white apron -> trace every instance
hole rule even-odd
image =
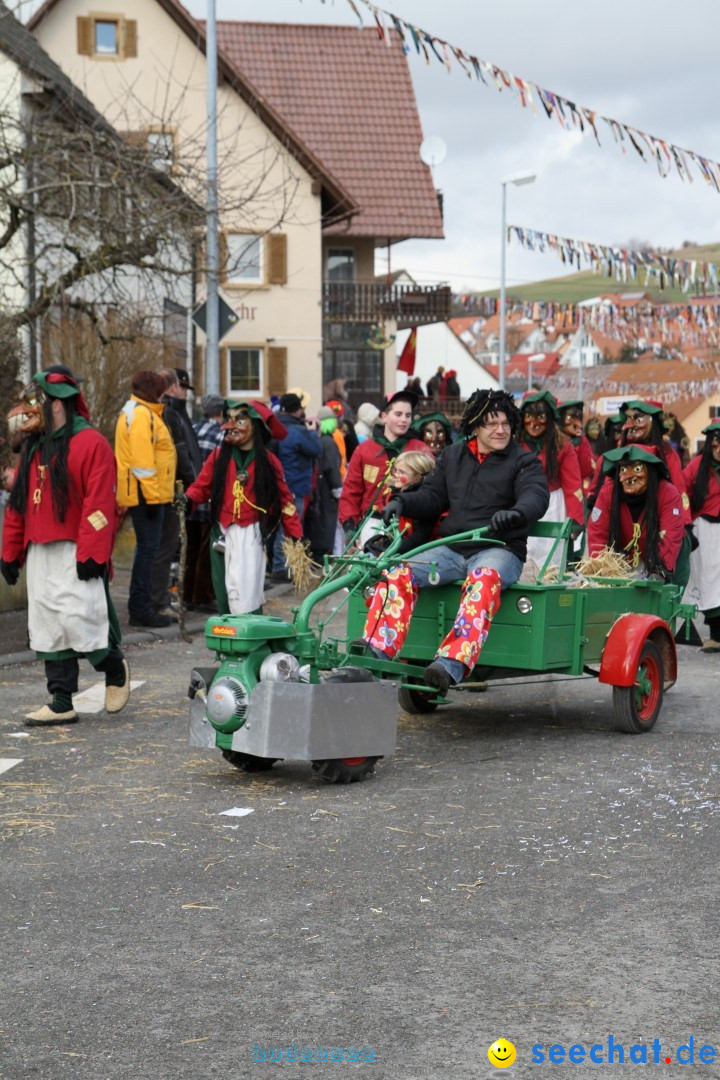
[[[540,570],[543,565],[550,551],[555,540],[551,538],[531,537],[527,541],[527,560],[533,559]],[[540,521],[560,523],[564,522],[567,515],[566,511],[564,494],[561,488],[550,492],[550,500],[548,509]],[[551,565],[559,565],[563,546],[558,545]]]
[[[683,598],[686,603],[696,604],[701,612],[720,607],[720,523],[709,522],[699,516],[694,522],[694,531],[699,544],[698,548],[690,554],[690,575]]]
[[[76,561],[77,549],[74,541],[55,541],[47,544],[30,544],[28,548],[26,570],[28,597],[28,625],[31,648],[37,652],[48,653],[71,649],[79,653],[87,653],[108,648],[109,628],[107,601],[103,580],[98,578],[83,582],[77,577]]]
[[[264,591],[264,580],[267,563],[258,522],[242,527],[237,524],[231,524],[225,532],[225,582],[230,613],[234,615],[246,614],[255,610],[263,604],[265,598]]]

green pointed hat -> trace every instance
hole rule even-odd
[[[81,392],[77,383],[68,376],[43,371],[33,375],[33,380],[48,396],[58,398],[67,398],[77,395],[79,396]]]
[[[569,399],[558,403],[558,409],[561,413],[568,408],[573,407],[577,407],[584,408],[584,404],[583,400],[579,399]]]
[[[621,405],[620,410],[623,414],[631,408],[649,415],[662,415],[663,411],[662,407],[647,401],[639,400],[634,400],[626,402]]]
[[[426,423],[433,421],[440,423],[445,430],[446,440],[449,445],[452,441],[452,426],[450,420],[440,411],[430,413],[416,416],[409,428],[420,436],[422,429]]]
[[[702,434],[711,434],[720,433],[720,419],[713,421],[708,425],[702,429]]]
[[[523,397],[521,405],[521,411],[527,405],[534,403],[545,403],[549,406],[554,417],[558,419],[559,415],[557,402],[555,398],[548,390],[526,393]]]
[[[630,444],[603,453],[603,472],[607,474],[615,471],[622,462],[641,462],[650,466],[659,467],[664,478],[670,478],[666,464],[659,456],[637,444]]]

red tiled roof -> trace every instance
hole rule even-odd
[[[506,361],[506,380],[526,379],[528,374],[528,361],[530,356],[537,355],[532,353],[516,353]],[[534,361],[532,365],[532,378],[546,378],[556,372],[560,363],[560,355],[557,351],[545,354],[543,361]],[[493,364],[485,364],[486,369],[497,378],[499,371],[499,365]]]
[[[257,89],[350,194],[361,210],[348,222],[331,226],[324,231],[345,236],[360,236],[397,241],[413,237],[442,238],[444,234],[440,211],[429,168],[420,160],[419,149],[423,137],[407,60],[394,31],[391,48],[379,43],[376,29],[314,25],[218,22],[218,44],[230,61]]]

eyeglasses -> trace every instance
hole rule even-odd
[[[512,426],[510,422],[501,422],[488,422],[481,425],[484,429],[491,430],[504,430],[511,431]]]

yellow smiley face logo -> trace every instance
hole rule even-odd
[[[511,1066],[514,1062],[516,1058],[516,1049],[514,1045],[506,1039],[500,1038],[495,1041],[488,1049],[488,1058],[491,1064],[498,1068],[505,1068]]]

